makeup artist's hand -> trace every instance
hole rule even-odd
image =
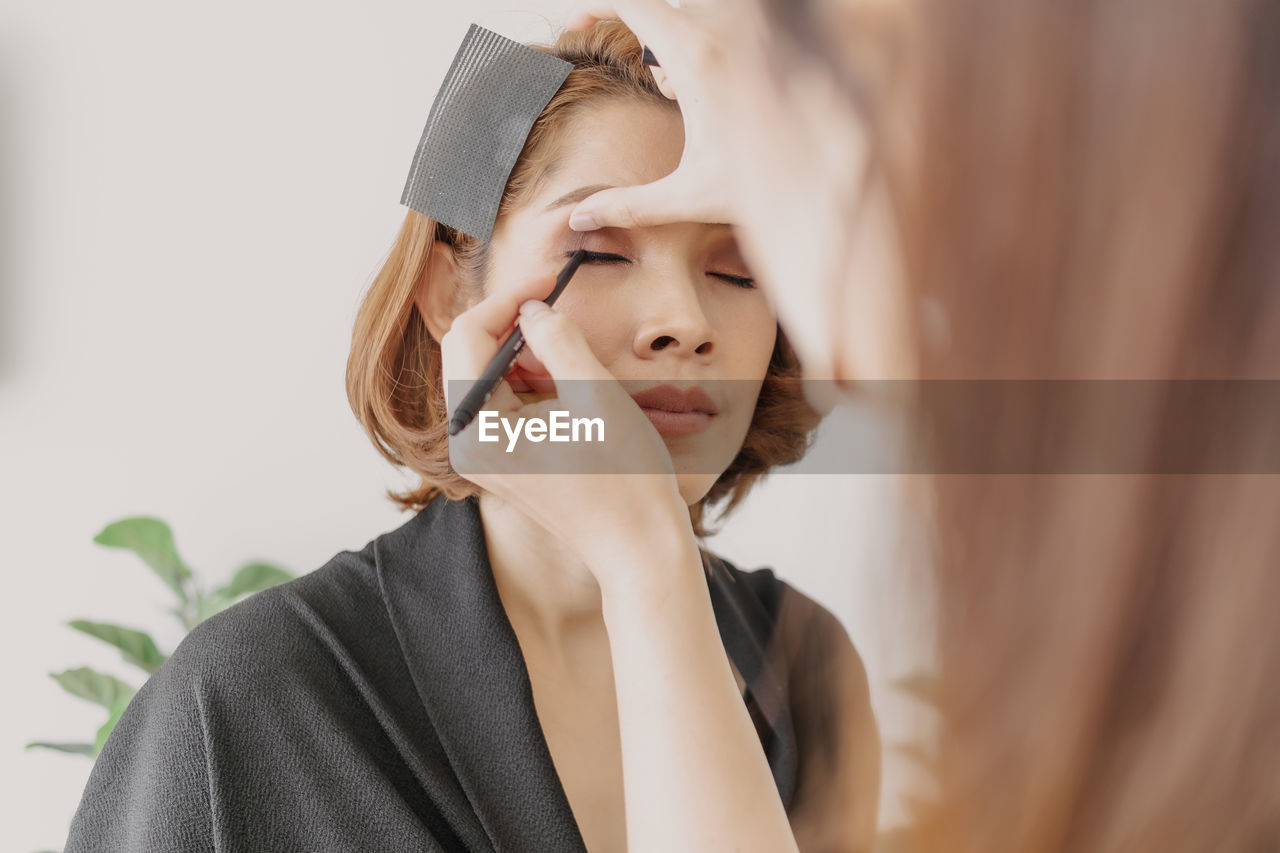
[[[601,227],[642,227],[682,221],[736,222],[735,161],[729,155],[737,135],[754,131],[745,125],[741,101],[745,94],[741,66],[761,54],[751,46],[762,30],[755,3],[697,3],[674,9],[663,0],[602,0],[583,3],[569,21],[569,30],[587,29],[601,19],[621,18],[654,53],[661,66],[650,69],[666,97],[678,100],[685,124],[685,146],[681,162],[673,173],[651,184],[600,191],[578,204],[572,213],[569,226],[584,232]]]
[[[496,426],[497,441],[482,442],[480,418],[450,439],[450,461],[457,473],[533,518],[581,557],[604,587],[609,578],[603,576],[622,540],[642,550],[658,530],[683,530],[693,539],[688,507],[681,495],[669,453],[657,430],[614,376],[597,359],[574,321],[538,300],[552,289],[549,279],[491,295],[457,317],[441,341],[443,379],[450,413],[472,379],[479,376],[517,320],[528,343],[519,362],[551,376],[558,397],[526,403],[505,379],[484,407],[514,427],[520,418],[550,421],[552,411],[569,412],[570,418],[598,418],[603,422],[605,441],[535,442],[522,433],[514,442],[502,424]]]
[[[832,34],[833,56],[815,57],[770,28],[759,0],[684,0],[677,10],[662,0],[583,0],[568,27],[582,30],[605,18],[620,18],[662,63],[654,73],[665,94],[678,100],[685,126],[685,146],[679,166],[669,175],[649,185],[604,190],[585,199],[573,210],[569,224],[576,229],[647,226],[679,221],[711,221],[732,223],[746,263],[769,294],[786,334],[799,355],[807,378],[910,378],[913,374],[905,319],[915,307],[905,303],[892,210],[883,182],[872,182],[869,129],[849,81],[891,81],[894,37],[902,12],[883,0],[818,5],[804,13],[816,18],[816,29]],[[887,88],[878,100],[876,131],[884,150],[909,150],[909,116],[886,107],[895,101]]]

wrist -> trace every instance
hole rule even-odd
[[[643,552],[673,539],[694,536],[688,507],[675,484],[673,477],[669,487],[649,488],[647,483],[638,487],[629,482],[622,485],[620,499],[597,504],[589,519],[580,517],[567,527],[566,534],[578,556],[591,568],[607,569],[608,564],[638,551]],[[641,474],[643,480],[665,479]]]
[[[621,608],[631,611],[647,607],[660,607],[674,594],[680,594],[684,583],[704,584],[701,553],[687,516],[687,508],[682,527],[674,525],[664,526],[661,533],[651,528],[639,540],[618,540],[615,547],[599,551],[588,564],[599,583],[607,623],[611,612]]]

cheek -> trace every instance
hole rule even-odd
[[[496,239],[490,245],[485,266],[481,272],[484,277],[481,288],[485,297],[508,292],[518,285],[520,278],[512,274],[518,268],[507,244]]]
[[[761,296],[753,305],[738,305],[729,314],[723,327],[726,331],[722,337],[724,341],[729,371],[735,379],[762,379],[767,371],[777,336],[777,318]]]
[[[557,302],[556,309],[572,319],[580,328],[593,352],[601,362],[607,366],[622,357],[631,353],[635,328],[633,320],[642,304],[636,301],[645,298],[644,291],[634,288],[624,288],[613,282],[596,282],[585,280],[572,282]]]
[[[739,312],[731,332],[726,339],[727,371],[733,395],[737,401],[734,407],[732,432],[738,445],[745,438],[754,415],[757,399],[767,373],[777,338],[777,320],[772,311],[763,306],[757,310]]]

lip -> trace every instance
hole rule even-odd
[[[718,411],[710,396],[700,387],[679,388],[669,384],[649,388],[631,395],[661,435],[672,437],[693,434],[706,429]]]

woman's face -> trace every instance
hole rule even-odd
[[[593,353],[632,395],[658,386],[699,387],[712,399],[715,414],[674,419],[641,405],[667,444],[684,498],[691,504],[701,499],[737,455],[749,427],[777,334],[776,318],[763,292],[753,284],[729,226],[689,223],[630,229],[605,229],[584,235],[568,229],[568,215],[577,202],[603,187],[649,183],[672,172],[680,160],[684,140],[682,119],[674,108],[619,100],[593,104],[572,118],[560,140],[557,163],[529,199],[497,220],[492,238],[485,287],[488,294],[540,275],[554,275],[578,247],[609,258],[583,263],[555,305],[581,327]],[[527,349],[517,371],[536,389],[546,388],[546,371]]]

